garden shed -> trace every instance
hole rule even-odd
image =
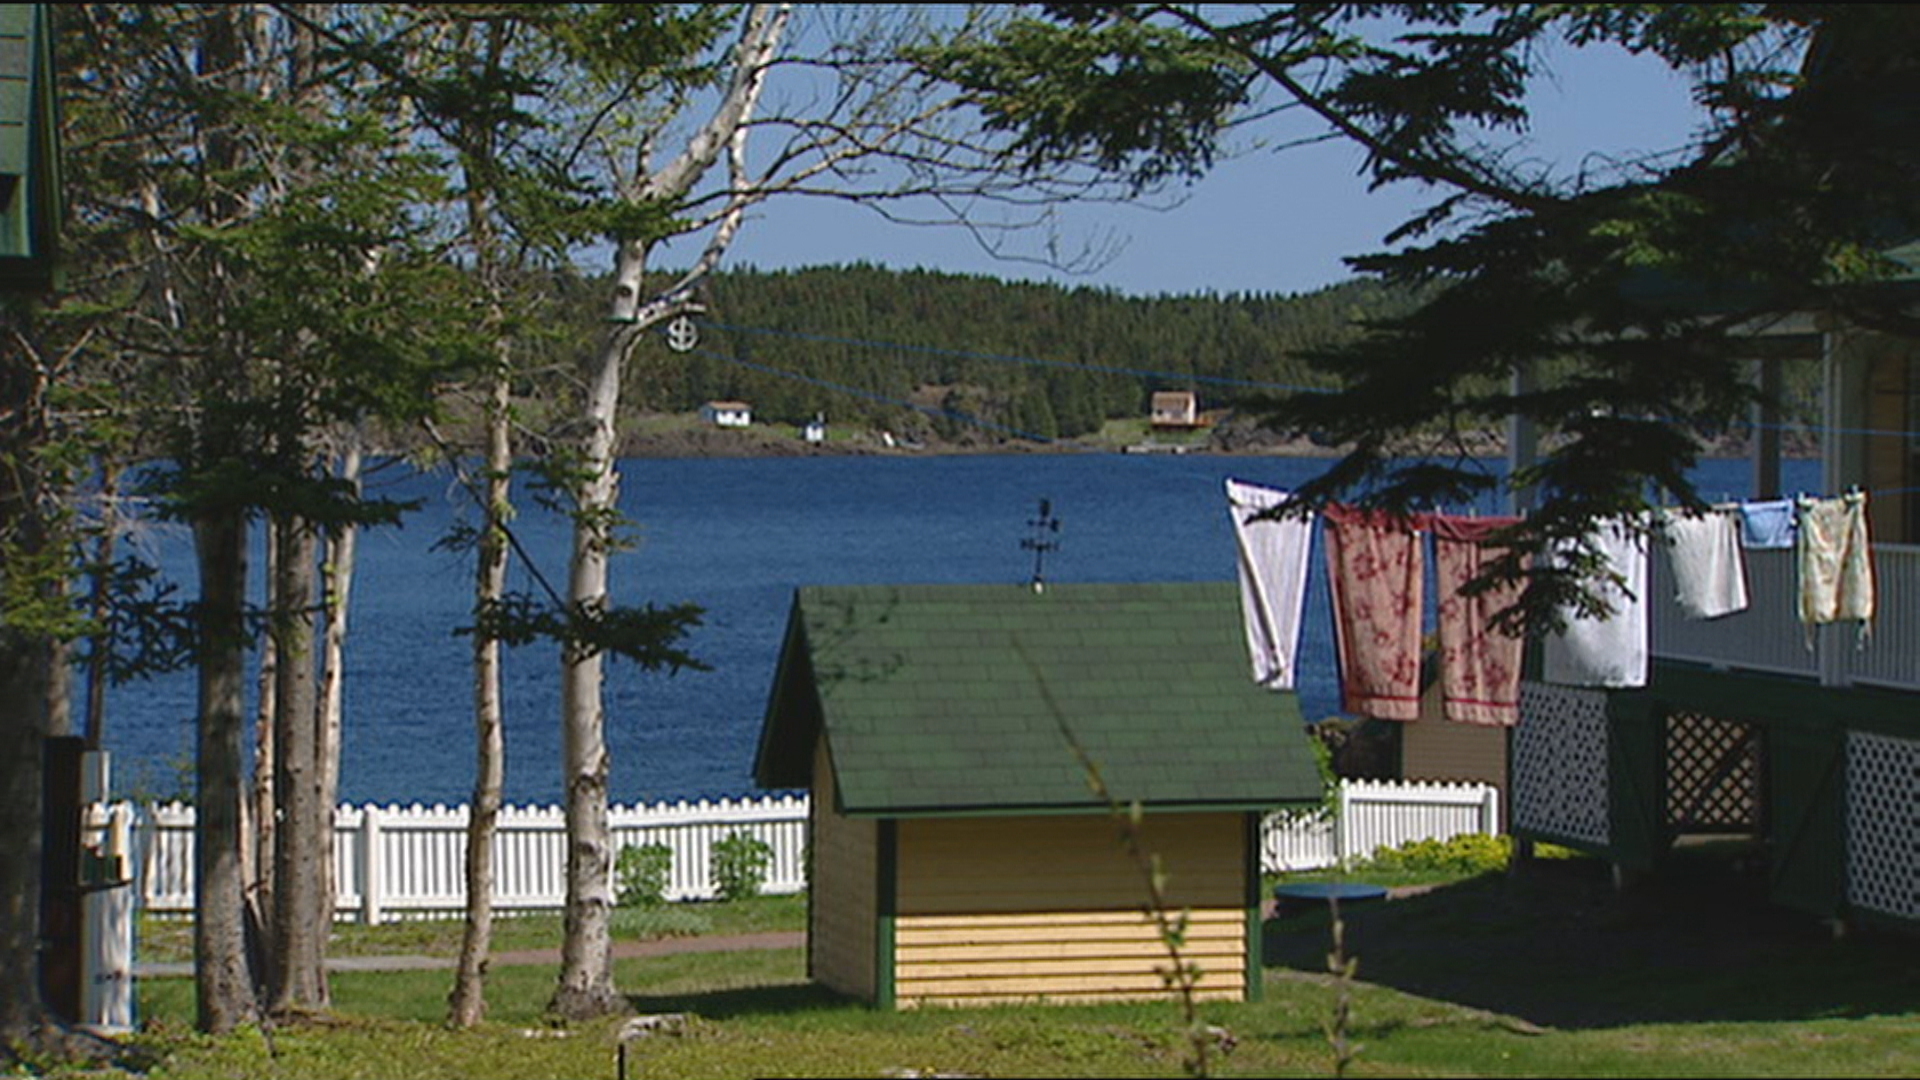
[[[1069,1001],[1162,997],[1167,957],[1147,908],[1145,878],[1121,845],[1121,823],[1095,795],[1066,735],[1082,746],[1117,799],[1141,804],[1143,844],[1164,861],[1170,905],[1190,913],[1184,958],[1199,965],[1201,996],[1239,1001],[1258,994],[1261,897],[1258,840],[1264,810],[1320,800],[1321,782],[1295,696],[1259,689],[1249,677],[1236,588],[1224,582],[1167,584],[806,587],[795,595],[758,748],[755,774],[762,786],[811,789],[809,971],[824,986],[888,1007],[1040,1000]]]

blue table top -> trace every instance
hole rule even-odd
[[[1276,885],[1274,889],[1275,899],[1304,900],[1323,900],[1360,901],[1385,898],[1389,892],[1386,887],[1377,885],[1339,882],[1301,882]]]

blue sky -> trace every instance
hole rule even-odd
[[[871,211],[824,200],[773,200],[761,208],[736,240],[727,263],[771,269],[858,261],[1108,288],[1131,294],[1309,291],[1350,277],[1341,257],[1376,250],[1383,236],[1427,200],[1408,184],[1370,194],[1358,172],[1360,154],[1342,143],[1273,152],[1253,151],[1225,163],[1188,189],[1172,209],[1106,204],[1061,207],[1060,228],[1068,241],[1110,238],[1121,244],[1118,254],[1092,273],[1066,274],[1025,263],[996,261],[959,229],[892,225]],[[1685,145],[1700,119],[1683,84],[1658,64],[1609,49],[1567,50],[1553,60],[1554,78],[1537,83],[1532,98],[1535,120],[1520,151],[1570,171],[1599,155],[1668,150]]]

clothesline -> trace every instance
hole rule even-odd
[[[1434,549],[1443,716],[1457,722],[1505,725],[1516,723],[1522,641],[1497,629],[1494,616],[1519,598],[1517,581],[1468,596],[1463,586],[1480,577],[1492,555],[1487,541],[1521,518],[1434,513],[1392,514],[1334,504],[1320,516],[1345,711],[1397,721],[1419,719],[1424,614],[1424,536],[1431,535]],[[1674,507],[1638,518],[1598,522],[1583,542],[1604,563],[1592,589],[1609,610],[1603,617],[1562,610],[1563,631],[1545,636],[1541,672],[1547,681],[1580,686],[1626,688],[1646,685],[1648,663],[1649,537],[1658,538],[1672,568],[1676,603],[1689,619],[1723,618],[1749,607],[1743,552],[1757,547],[1790,547],[1797,553],[1799,618],[1810,628],[1843,619],[1860,622],[1863,644],[1873,615],[1873,580],[1864,491],[1834,497],[1752,501],[1699,514]],[[1255,681],[1272,689],[1292,690],[1315,515],[1259,516],[1292,500],[1291,493],[1228,479],[1226,489],[1236,537],[1243,610]],[[1578,541],[1561,541],[1545,557],[1563,560]]]

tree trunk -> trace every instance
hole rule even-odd
[[[568,644],[562,654],[562,718],[565,813],[568,839],[562,971],[549,1010],[565,1018],[583,1018],[607,1014],[624,1007],[612,981],[610,924],[612,856],[607,804],[609,766],[605,742],[602,691],[603,657],[596,651]],[[568,590],[568,603],[579,613],[604,610],[608,602],[608,563],[611,546],[610,525],[617,511],[616,419],[624,361],[635,337],[630,326],[621,325],[608,334],[591,374],[585,411],[587,426],[581,463],[583,480],[578,484]],[[616,308],[624,297],[638,296],[647,253],[642,243],[623,243],[616,266]]]
[[[278,667],[277,634],[268,634],[260,642],[256,677],[253,766],[252,778],[242,810],[242,864],[251,915],[267,940],[273,939],[275,836],[280,820],[275,797],[275,746]],[[272,592],[278,579],[278,529],[265,529],[263,576],[268,594],[262,607],[273,608]]]
[[[334,811],[338,801],[344,694],[344,655],[351,590],[356,568],[358,526],[346,523],[326,541],[323,565],[323,615],[325,628],[321,659],[321,680],[317,710],[317,754],[320,771],[319,801],[321,821],[318,831],[321,878],[318,884],[322,918],[330,926],[334,916],[337,885],[334,875]],[[361,434],[357,430],[348,435],[339,475],[352,486],[355,499],[361,494],[362,453]]]
[[[505,755],[501,685],[502,644],[497,640],[476,634],[474,648],[474,692],[476,740],[476,774],[466,841],[466,921],[450,1003],[449,1024],[463,1028],[477,1024],[485,1014],[485,977],[492,935],[493,838],[502,801]],[[488,411],[486,469],[486,504],[476,568],[476,611],[504,596],[509,551],[505,530],[510,513],[511,454],[510,421],[511,390],[504,354],[492,388]]]
[[[39,956],[41,907],[43,743],[46,733],[43,652],[29,636],[0,629],[0,730],[4,730],[10,750],[0,771],[0,846],[10,854],[0,861],[0,1039],[6,1044],[23,1044],[50,1020],[41,998]]]
[[[497,176],[501,129],[483,119],[464,129],[462,168],[467,177],[465,211],[476,276],[485,292],[488,330],[494,334],[494,365],[486,409],[485,493],[475,571],[475,612],[484,611],[504,598],[510,546],[512,443],[511,433],[513,342],[507,334],[495,194],[490,185],[475,182],[476,170]],[[492,940],[494,868],[492,847],[503,796],[505,755],[501,641],[475,633],[473,661],[476,768],[465,849],[466,919],[453,987],[449,996],[449,1025],[464,1029],[479,1023],[486,1013],[485,982]],[[506,24],[494,23],[484,35],[485,69],[496,75],[502,65],[511,35]]]
[[[122,466],[116,461],[102,461],[102,523],[94,555],[95,570],[91,581],[90,616],[98,628],[98,638],[89,660],[84,719],[84,731],[89,746],[99,748],[105,745],[106,723],[105,695],[108,657],[115,647],[114,608],[111,595],[111,569],[114,563],[119,521],[119,483]]]
[[[568,1018],[596,1016],[623,1008],[611,977],[612,850],[607,815],[609,767],[604,736],[603,657],[597,650],[569,644],[562,656],[562,729],[568,851],[562,970],[549,1010]],[[676,313],[690,295],[692,282],[715,266],[737,232],[750,198],[738,186],[699,261],[667,295],[649,298],[642,286],[652,241],[642,238],[622,240],[618,248],[608,320],[612,325],[588,374],[580,480],[575,487],[575,515],[568,590],[568,603],[576,616],[596,616],[609,608],[608,572],[612,523],[618,519],[617,418],[624,363],[642,332]],[[636,200],[668,205],[688,194],[725,155],[733,183],[744,183],[746,132],[792,9],[783,5],[748,6],[729,81],[709,120],[692,134],[682,152],[657,173],[633,176],[620,186]]]
[[[43,782],[42,748],[47,731],[44,638],[0,616],[0,728],[9,751],[0,755],[0,850],[8,854],[0,860],[0,1060],[7,1060],[6,1045],[23,1045],[51,1019],[42,1000],[39,966],[42,878]],[[39,424],[41,389],[39,374],[18,352],[0,358],[0,433],[0,583],[5,583],[10,567],[23,567],[41,546],[33,461],[44,433]]]
[[[74,733],[72,700],[74,688],[73,667],[73,650],[67,641],[51,637],[44,643],[45,657],[43,661],[45,676],[46,713],[44,722],[46,732],[51,735],[70,735]],[[66,582],[50,583],[47,589],[49,597],[61,602],[68,602]]]
[[[279,1016],[328,1005],[328,988],[324,965],[326,936],[330,927],[331,905],[322,905],[319,893],[322,875],[320,832],[332,824],[320,802],[321,774],[317,720],[313,608],[316,585],[317,536],[310,523],[292,516],[277,521],[278,561],[275,574],[272,629],[278,661],[275,686],[274,797],[281,819],[274,838],[271,1011]]]
[[[247,548],[246,517],[239,508],[217,507],[204,510],[194,523],[201,591],[196,817],[195,974],[198,999],[197,1025],[203,1031],[220,1034],[257,1018],[258,1011],[246,948],[245,883],[241,866],[241,816],[246,632],[244,618]]]

